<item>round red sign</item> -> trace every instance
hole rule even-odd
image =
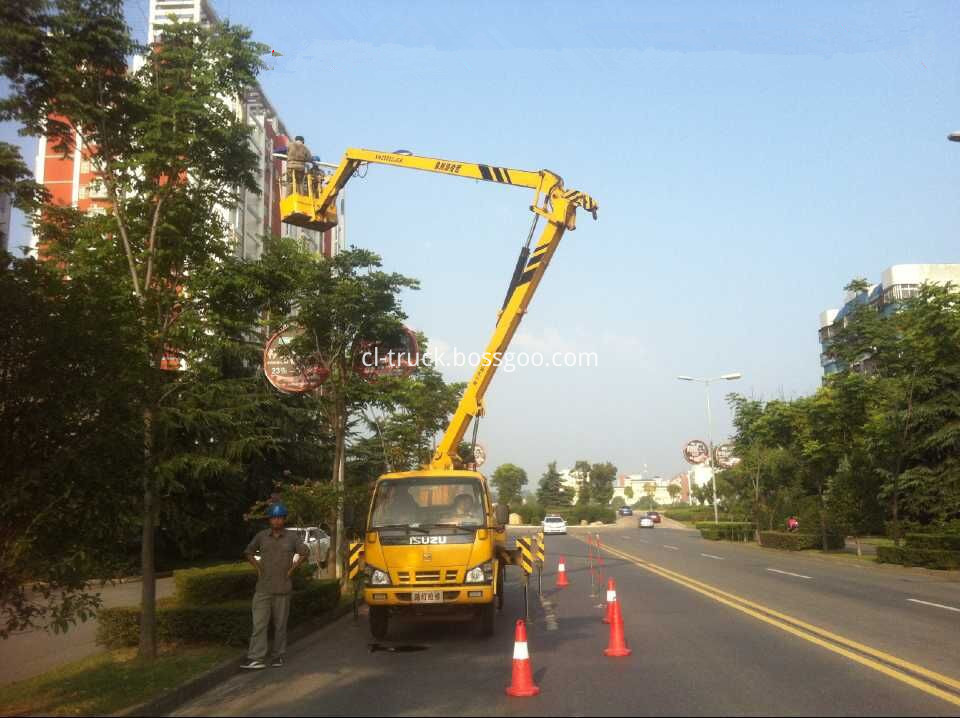
[[[266,345],[263,356],[263,366],[266,377],[273,387],[284,393],[301,394],[317,389],[329,377],[329,370],[316,362],[306,362],[300,361],[290,353],[289,346],[296,338],[302,335],[303,329],[296,327],[286,327],[273,335]]]

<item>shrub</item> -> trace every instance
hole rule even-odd
[[[955,552],[960,551],[960,534],[911,533],[905,535],[906,546],[910,548],[949,551]]]
[[[754,527],[752,523],[748,522],[699,522],[694,525],[700,532],[702,537],[707,539],[714,540],[749,541],[754,538]]]
[[[700,507],[691,507],[667,508],[661,511],[663,515],[675,520],[685,522],[713,522],[714,518],[714,512],[712,506],[702,506]],[[745,518],[736,516],[720,511],[719,516],[720,520],[734,522],[741,521]]]
[[[180,604],[189,606],[212,605],[237,600],[247,600],[253,595],[257,581],[257,574],[249,563],[241,562],[208,567],[181,570],[173,572],[177,599]],[[307,564],[301,564],[293,578],[294,591],[306,588],[312,568]]]
[[[533,525],[541,523],[545,514],[543,507],[535,503],[526,503],[514,509],[515,513],[519,514],[523,523],[527,525]]]
[[[174,598],[157,601],[157,636],[159,640],[173,642],[211,642],[242,645],[249,639],[252,628],[251,594],[244,600],[236,600],[210,605],[185,605]],[[139,640],[140,607],[118,607],[103,609],[98,613],[97,642],[109,648],[136,646]],[[340,593],[339,583],[334,580],[311,581],[303,588],[292,593],[289,621],[291,627],[317,616],[336,606]]]
[[[882,563],[892,563],[910,566],[920,566],[935,569],[945,570],[952,569],[960,569],[960,551],[953,551],[908,547],[878,546],[877,551],[877,562]]]
[[[607,506],[596,504],[588,504],[562,508],[555,511],[550,511],[547,513],[554,513],[561,516],[571,525],[579,525],[582,520],[586,520],[589,524],[595,521],[601,521],[605,523],[615,523],[617,519],[617,515],[616,510]]]
[[[774,531],[760,531],[760,544],[766,547],[796,551],[799,550],[822,549],[822,539],[820,533],[814,534]],[[828,550],[835,550],[843,548],[846,540],[840,534],[827,534]]]

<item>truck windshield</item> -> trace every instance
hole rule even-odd
[[[412,477],[405,479],[394,479],[381,481],[376,490],[371,517],[370,528],[431,527],[477,527],[485,525],[482,488],[479,481],[465,478]]]

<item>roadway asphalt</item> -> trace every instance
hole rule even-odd
[[[605,571],[616,580],[632,657],[613,659],[603,655],[609,634],[598,599],[592,597],[585,531],[575,528],[568,537],[547,537],[547,571],[544,575],[546,608],[533,596],[528,634],[532,667],[542,693],[533,699],[508,698],[503,692],[510,679],[514,621],[522,615],[522,591],[517,568],[508,570],[506,609],[498,616],[495,637],[476,639],[468,625],[451,621],[393,622],[389,638],[382,646],[420,650],[374,651],[364,615],[356,625],[349,616],[292,647],[285,668],[237,675],[181,709],[178,715],[934,715],[960,715],[960,681],[953,688],[923,673],[925,668],[944,673],[948,682],[960,677],[960,613],[906,600],[911,598],[960,608],[958,583],[920,573],[832,565],[824,560],[699,539],[697,533],[661,528],[639,531],[633,522],[601,530],[601,539],[613,549],[605,554]],[[565,554],[571,587],[554,589],[557,557]],[[832,637],[797,629],[789,620],[799,618],[842,635]],[[838,643],[846,638],[866,644],[855,649]],[[772,618],[763,607],[782,611],[783,618]],[[756,602],[750,609],[728,594]],[[894,665],[898,658],[917,663]]]

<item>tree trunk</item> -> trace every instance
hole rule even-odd
[[[854,536],[856,544],[857,550],[857,555],[858,557],[862,557],[862,550],[861,541],[859,535]]]
[[[156,658],[156,592],[155,559],[155,509],[154,478],[152,472],[153,434],[153,409],[149,406],[143,412],[144,432],[144,473],[143,480],[144,496],[141,553],[141,572],[142,576],[140,633],[138,654],[140,658],[152,660]]]
[[[334,401],[334,432],[335,438],[333,472],[332,478],[337,490],[337,512],[333,543],[334,551],[335,577],[339,579],[343,577],[343,543],[344,521],[344,488],[346,411],[343,400],[338,394]]]

